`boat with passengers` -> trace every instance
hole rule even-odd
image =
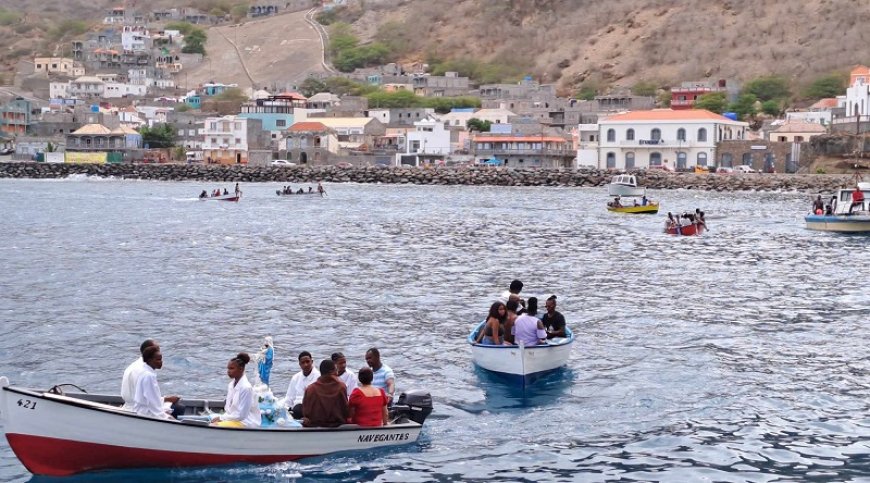
[[[573,332],[565,326],[566,337],[547,339],[546,343],[532,346],[526,346],[521,343],[517,345],[489,345],[476,342],[479,332],[485,328],[486,320],[475,326],[467,338],[467,342],[471,347],[473,360],[476,365],[511,381],[521,385],[531,384],[541,376],[565,366],[569,358],[574,340]]]
[[[631,174],[620,174],[612,177],[611,181],[608,185],[608,196],[635,197],[641,197],[645,195],[645,188],[638,186],[637,177]]]
[[[837,191],[829,205],[830,209],[820,213],[813,213],[805,216],[806,228],[813,230],[846,233],[870,233],[870,186],[869,182],[858,182],[855,188],[842,188]],[[856,191],[860,191],[860,201],[852,201],[855,199]]]
[[[284,426],[248,428],[220,427],[208,424],[208,417],[200,413],[221,410],[226,402],[222,400],[183,400],[186,413],[177,420],[152,418],[124,409],[120,396],[89,394],[82,390],[65,393],[63,385],[44,390],[9,385],[8,378],[0,377],[0,420],[11,449],[29,471],[37,475],[62,476],[97,470],[131,468],[186,467],[247,463],[270,464],[344,451],[363,450],[417,442],[424,421],[432,410],[431,396],[422,390],[402,393],[390,411],[391,424],[378,427],[366,427],[348,424],[335,428]]]

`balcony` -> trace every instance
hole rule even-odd
[[[578,151],[571,149],[541,148],[536,149],[530,148],[516,148],[512,149],[508,148],[503,149],[497,148],[491,148],[489,149],[476,149],[472,151],[477,155],[498,155],[517,156],[521,155],[526,156],[555,156],[560,157],[569,156],[574,157]]]

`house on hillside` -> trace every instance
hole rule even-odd
[[[678,87],[671,88],[671,96],[670,107],[675,110],[693,109],[694,104],[702,95],[720,92],[726,94],[726,99],[730,102],[736,101],[741,86],[732,80],[721,79],[717,81],[704,81],[684,82]]]
[[[818,101],[806,109],[786,112],[786,121],[799,121],[819,124],[823,126],[828,126],[832,123],[834,111],[838,106],[838,98],[826,98]]]
[[[599,121],[598,146],[598,168],[629,170],[639,168],[660,168],[686,170],[696,166],[709,166],[716,158],[716,143],[725,140],[745,140],[749,125],[705,110],[653,109],[655,110],[628,112],[614,115]]]
[[[142,137],[137,131],[123,126],[113,129],[100,124],[88,124],[66,136],[66,151],[107,151],[120,152],[142,148]]]
[[[380,138],[386,134],[386,126],[377,119],[365,117],[309,117],[308,121],[313,121],[320,122],[337,133],[340,148],[344,151],[372,151],[376,149],[380,146]]]
[[[771,141],[792,143],[793,142],[799,143],[808,141],[813,137],[823,135],[827,133],[827,129],[820,124],[800,121],[787,121],[772,130],[768,134],[768,140]]]
[[[27,134],[34,122],[34,117],[39,111],[31,101],[18,96],[0,107],[0,132],[9,135],[15,136]]]
[[[452,153],[451,134],[445,127],[443,121],[427,118],[413,123],[414,130],[406,132],[403,146],[400,146],[401,150],[396,156],[396,166],[402,165],[419,166],[437,161],[443,161]]]

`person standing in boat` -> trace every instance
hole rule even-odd
[[[566,322],[564,316],[556,310],[556,295],[551,295],[545,302],[546,313],[542,316],[542,323],[547,333],[547,339],[550,339],[558,337],[566,337]]]
[[[812,212],[817,215],[820,215],[824,213],[824,203],[822,200],[821,195],[818,195],[812,206]]]
[[[349,398],[354,389],[358,387],[358,381],[356,375],[347,369],[347,362],[344,354],[340,352],[337,352],[332,354],[330,358],[336,366],[337,377],[346,385],[348,399]]]
[[[383,389],[387,395],[390,406],[392,404],[396,386],[393,370],[388,366],[381,362],[379,350],[373,347],[368,350],[365,355],[366,364],[373,370],[373,380],[372,385],[377,388]]]
[[[238,181],[235,185],[235,187],[234,192],[237,197],[241,195],[241,192]]]
[[[526,302],[523,298],[520,297],[520,293],[525,285],[519,280],[514,280],[510,284],[507,292],[503,294],[503,302],[506,303],[511,300],[515,300],[520,307],[516,313],[521,314],[524,309]]]
[[[308,351],[302,351],[298,357],[298,361],[301,371],[293,376],[289,385],[287,393],[285,397],[285,404],[295,419],[300,419],[304,416],[303,407],[304,397],[306,389],[309,385],[313,384],[321,374],[313,365],[313,359],[311,355]]]
[[[137,380],[133,401],[133,409],[138,415],[161,419],[171,419],[181,413],[182,409],[176,405],[171,416],[164,408],[164,401],[177,404],[179,400],[178,396],[162,397],[157,379],[156,371],[163,367],[163,358],[159,347],[155,345],[147,348],[143,353],[144,369]]]
[[[230,379],[228,384],[226,401],[223,414],[212,419],[211,423],[218,427],[251,428],[261,427],[261,415],[253,388],[246,376],[245,371],[246,366],[250,361],[250,357],[247,353],[241,352],[234,357],[227,363],[227,375]]]
[[[518,317],[513,328],[516,344],[522,343],[526,346],[533,346],[542,343],[546,343],[547,334],[541,321],[536,317],[537,313],[537,298],[530,297],[527,302],[526,313]]]
[[[476,339],[475,343],[481,343],[484,345],[502,345],[504,333],[504,325],[507,315],[506,305],[501,302],[496,302],[491,305],[488,316]]]
[[[324,197],[326,193],[325,194],[325,190],[322,185],[320,181],[319,183],[318,181],[317,190],[321,197]]]

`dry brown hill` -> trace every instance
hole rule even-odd
[[[469,57],[493,62],[515,64],[541,80],[572,88],[589,81],[630,86],[641,80],[666,83],[707,78],[735,78],[744,80],[767,74],[781,74],[799,84],[835,70],[847,69],[852,64],[870,61],[867,47],[870,33],[863,28],[870,20],[870,2],[855,0],[607,0],[407,0],[369,8],[353,25],[362,38],[373,39],[379,28],[388,23],[390,37],[405,38],[408,49],[404,58],[422,60],[433,54],[439,57]]]

